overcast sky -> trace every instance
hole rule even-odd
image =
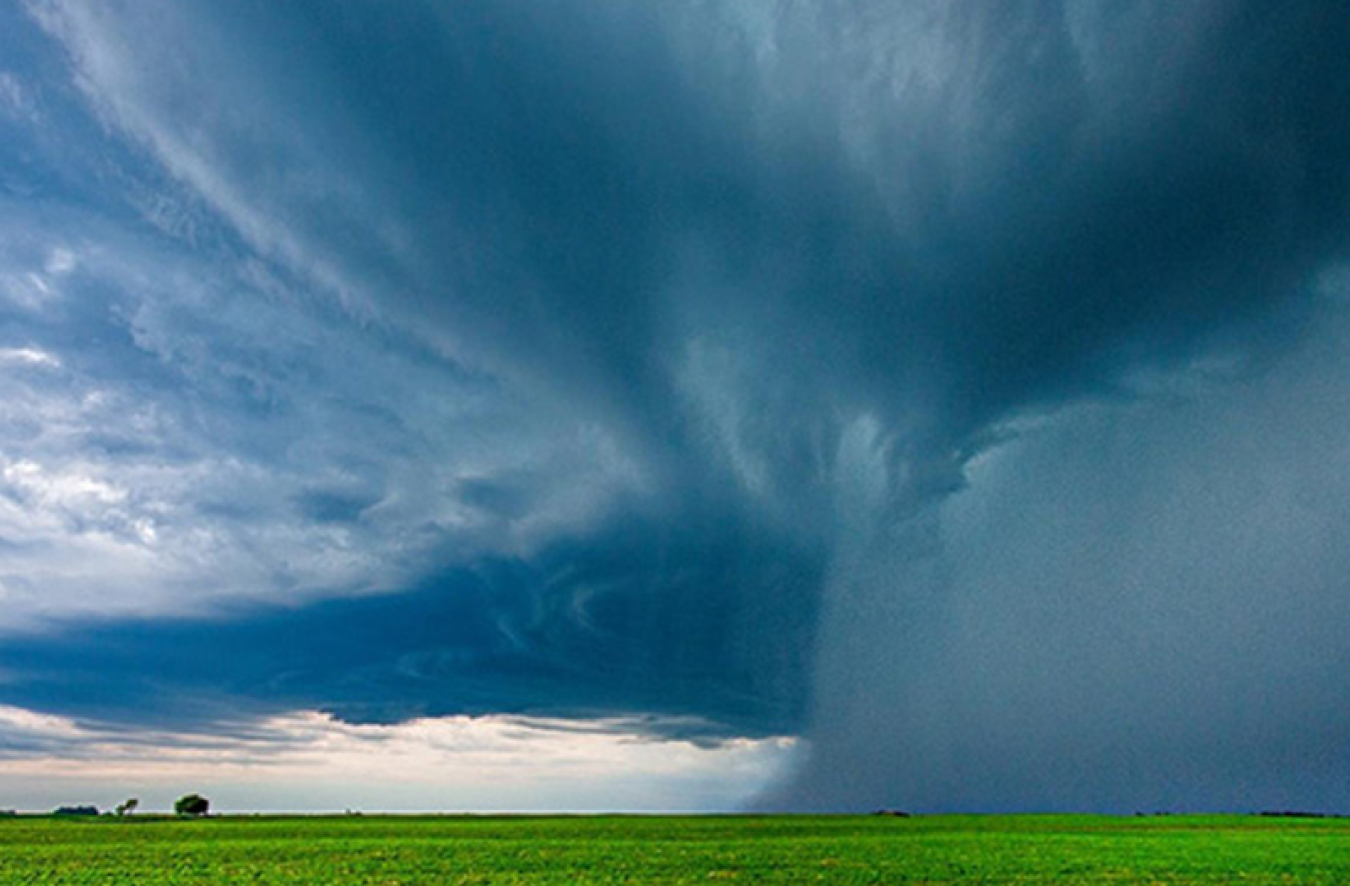
[[[20,0],[0,6],[0,808],[144,798],[162,809],[191,789],[230,809],[802,809],[1029,810],[1350,809],[1350,80],[1350,7],[1342,2],[867,0],[483,0],[397,3]]]

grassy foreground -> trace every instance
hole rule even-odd
[[[718,882],[796,884],[999,883],[1350,884],[1350,820],[1225,817],[1112,818],[1079,816],[962,817],[368,817],[317,818],[227,817],[201,821],[0,819],[0,884],[109,884],[222,886],[226,884],[402,884],[677,884]]]

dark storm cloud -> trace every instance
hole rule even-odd
[[[1252,547],[1283,567],[1236,576],[1222,567],[1231,501],[1257,475],[1305,504],[1294,525],[1338,539],[1346,516],[1301,466],[1337,463],[1343,440],[1315,395],[1339,403],[1345,371],[1319,327],[1342,330],[1350,166],[1350,68],[1342,48],[1350,13],[1334,3],[865,3],[563,3],[166,5],[159,9],[34,2],[29,14],[66,53],[89,107],[155,164],[127,172],[127,203],[165,235],[128,265],[167,253],[229,281],[179,299],[124,268],[98,268],[113,318],[60,321],[44,344],[63,357],[93,329],[124,330],[135,347],[98,346],[80,369],[155,402],[168,430],[108,445],[108,472],[136,481],[134,447],[169,435],[214,484],[196,497],[176,481],[145,512],[191,524],[193,540],[227,538],[207,565],[261,561],[243,580],[194,597],[187,571],[161,596],[56,609],[37,633],[5,640],[5,703],[119,722],[151,705],[167,723],[310,706],[374,722],[439,713],[656,714],[718,734],[806,730],[815,756],[778,802],[833,807],[1024,808],[1350,800],[1311,781],[1338,771],[1347,724],[1330,713],[1343,647],[1320,633],[1310,658],[1283,655],[1315,617],[1345,627],[1333,544],[1308,548],[1306,570],[1289,559],[1301,533],[1263,533]],[[44,467],[61,449],[47,442],[6,474],[15,499],[71,523],[137,526],[115,485]],[[1180,472],[1210,483],[1174,503],[1195,531],[1193,557],[1134,516],[1166,496]],[[1275,692],[1289,679],[1308,687],[1301,701],[1233,713],[1209,702]],[[1111,642],[1086,643],[1142,602],[1157,612]],[[1204,635],[1206,680],[1189,680],[1184,645]],[[1245,730],[1207,769],[1215,722]],[[48,254],[37,246],[7,259],[14,281]],[[1259,497],[1241,500],[1252,524],[1285,518]],[[1118,438],[1153,440],[1136,463],[1118,457]],[[16,306],[12,328],[36,335],[43,322]],[[1283,594],[1307,607],[1290,616],[1266,608]],[[1214,628],[1189,614],[1204,601],[1222,617]],[[52,397],[56,384],[27,380],[25,397]],[[1249,469],[1206,474],[1214,457]],[[1298,406],[1270,412],[1282,385]],[[1224,450],[1223,428],[1253,445]],[[1187,403],[1183,421],[1155,404]]]
[[[652,714],[650,729],[670,738],[778,734],[802,727],[800,686],[805,678],[818,573],[800,553],[743,528],[724,524],[711,531],[632,525],[544,552],[531,563],[492,561],[427,579],[418,587],[394,596],[327,601],[298,609],[250,608],[208,620],[65,625],[59,633],[6,641],[6,680],[0,683],[0,701],[124,727],[245,730],[239,717],[317,707],[356,723],[393,723],[417,717],[463,714],[515,713],[586,718],[630,711]]]

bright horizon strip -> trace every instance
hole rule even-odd
[[[264,719],[245,736],[124,732],[0,705],[0,729],[14,741],[45,742],[53,751],[0,760],[0,777],[7,786],[0,807],[39,813],[64,805],[94,805],[105,811],[133,795],[142,813],[169,811],[175,798],[191,791],[207,796],[216,812],[605,812],[695,812],[742,808],[789,767],[801,747],[795,738],[735,739],[710,746],[643,735],[621,721],[572,722],[509,716],[427,718],[392,725],[348,724],[316,711],[300,711]]]

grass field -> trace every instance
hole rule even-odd
[[[1172,883],[1350,884],[1350,820],[1224,817],[1107,818],[1078,816],[972,817],[369,817],[316,818],[228,817],[200,821],[0,818],[0,884],[107,884],[224,886],[228,884],[554,884],[830,883],[849,884],[942,883]]]

